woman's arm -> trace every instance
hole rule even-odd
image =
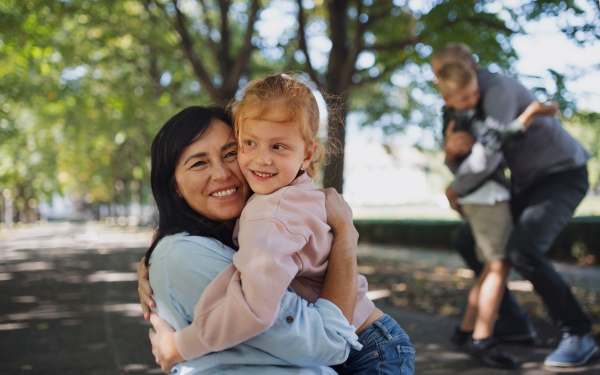
[[[330,365],[343,362],[349,351],[349,345],[359,349],[354,327],[348,324],[338,307],[327,301],[319,299],[315,304],[310,304],[293,293],[286,291],[281,302],[278,316],[273,326],[264,333],[244,343],[286,362],[282,364],[307,365]],[[223,270],[231,262],[231,258],[226,259],[223,252],[200,246],[192,242],[192,237],[186,237],[182,240],[172,243],[168,251],[159,250],[153,255],[152,280],[156,285],[155,296],[161,316],[170,317],[169,323],[181,329],[183,321],[190,322],[194,308],[203,290],[219,271]],[[164,371],[168,371],[176,363],[183,361],[174,343],[174,330],[163,320],[153,313],[151,320],[157,332],[151,331],[150,335],[153,347],[153,353]],[[232,358],[225,352],[210,355],[213,361],[218,359],[224,363],[251,363],[252,358]],[[356,243],[359,234],[350,231],[346,236],[338,236],[338,240],[347,244]],[[350,253],[355,253],[355,246],[346,246]],[[340,285],[340,295],[349,292]],[[238,356],[246,351],[242,350],[233,352]],[[267,362],[272,362],[274,358],[267,358]],[[342,222],[335,227],[341,228]]]
[[[327,220],[334,234],[334,240],[331,251],[324,285],[319,297],[328,300],[335,304],[343,313],[351,325],[357,299],[357,263],[356,252],[359,235],[353,224],[352,212],[348,204],[336,190],[332,188],[322,190],[326,197]]]

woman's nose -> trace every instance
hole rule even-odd
[[[213,165],[212,171],[212,179],[218,181],[227,179],[231,174],[231,172],[227,164],[226,164],[222,162],[218,163],[214,163]]]

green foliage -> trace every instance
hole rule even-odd
[[[268,72],[290,70],[304,71],[326,91],[339,95],[344,118],[345,108],[364,113],[364,123],[392,134],[415,125],[437,133],[438,120],[437,95],[432,85],[433,74],[428,64],[433,51],[452,40],[470,44],[483,66],[491,64],[508,73],[515,58],[509,37],[521,31],[525,22],[549,15],[571,15],[564,23],[564,32],[579,43],[598,38],[598,18],[581,11],[578,1],[532,1],[511,9],[493,0],[410,2],[402,0],[319,0],[309,1],[207,0],[203,1],[131,0],[2,0],[0,10],[0,190],[9,189],[22,201],[39,200],[55,192],[80,197],[91,203],[128,203],[141,191],[144,202],[148,199],[149,145],[160,126],[177,111],[191,104],[226,103],[249,78]],[[257,22],[268,10],[296,20],[273,36]],[[564,108],[574,108],[564,87],[565,77],[555,74]],[[330,134],[343,129],[345,118],[331,122]],[[576,113],[573,121],[586,121]]]
[[[579,112],[574,114],[571,118],[563,120],[565,128],[577,139],[581,142],[584,147],[592,154],[593,158],[588,161],[588,168],[590,187],[598,194],[600,194],[600,133],[598,130],[598,124],[600,124],[600,113],[590,112]]]

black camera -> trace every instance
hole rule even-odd
[[[476,116],[476,109],[462,110],[460,111],[450,107],[444,107],[443,112],[443,132],[445,132],[451,121],[454,120],[455,124],[454,127],[454,131],[465,131],[470,132],[472,124]]]

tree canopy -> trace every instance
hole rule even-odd
[[[128,203],[135,197],[149,200],[149,146],[158,129],[172,115],[187,105],[217,103],[225,105],[250,78],[269,72],[301,71],[318,85],[331,109],[328,124],[328,139],[344,143],[346,115],[350,112],[361,112],[364,125],[381,127],[387,132],[401,132],[411,125],[436,130],[439,122],[429,60],[433,51],[450,41],[469,43],[482,65],[512,74],[516,56],[511,44],[511,36],[523,32],[524,24],[543,17],[557,17],[564,33],[579,45],[600,39],[600,6],[593,0],[549,0],[525,1],[512,7],[493,0],[436,1],[380,0],[91,0],[1,0],[0,11],[0,190],[9,189],[16,198],[20,211],[55,192],[74,195],[91,203]],[[343,189],[343,146],[324,170],[324,185]],[[563,108],[575,108],[564,86],[565,74],[554,72]]]

